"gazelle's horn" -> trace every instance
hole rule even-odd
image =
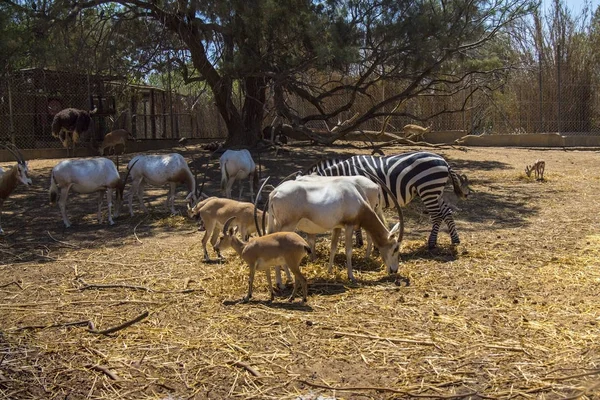
[[[254,202],[254,210],[253,212],[255,225],[259,236],[263,236],[264,232],[264,222],[263,224],[263,232],[261,232],[258,222],[257,213],[257,204],[263,190],[266,184],[270,178],[270,176],[264,180],[264,181],[260,187],[257,195]],[[263,220],[264,221],[264,217]]]
[[[363,172],[382,187],[382,189],[386,191],[388,195],[392,200],[397,210],[400,224],[399,235],[398,243],[402,241],[404,232],[404,225],[403,214],[401,208],[395,195],[379,177],[365,170],[359,168],[359,171]]]
[[[229,227],[232,222],[236,217],[234,216],[229,218],[224,225],[223,230],[223,234],[227,234]]]

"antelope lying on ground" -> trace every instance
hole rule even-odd
[[[192,208],[188,204],[188,215],[192,218],[200,219],[206,231],[202,240],[205,262],[210,260],[207,249],[207,244],[209,239],[219,258],[221,258],[221,254],[215,247],[221,228],[226,222],[235,217],[235,219],[230,225],[237,227],[241,235],[242,239],[247,240],[249,235],[257,232],[254,217],[254,204],[230,199],[211,197],[201,201]],[[257,216],[262,219],[262,211],[257,210]]]
[[[115,146],[120,144],[123,145],[123,149],[122,154],[126,152],[126,144],[128,139],[135,140],[135,139],[127,130],[123,129],[117,129],[106,134],[99,148],[99,153],[102,157],[106,148],[109,148],[109,154],[111,148],[114,154],[115,151]]]
[[[533,170],[534,172],[535,170],[535,179],[538,180],[542,180],[543,182],[543,176],[545,168],[545,161],[540,159],[537,159],[534,164],[530,166],[529,165],[525,167],[525,172],[528,177],[530,177]]]
[[[4,234],[1,224],[2,209],[4,202],[14,190],[20,182],[27,186],[31,186],[32,182],[28,174],[29,172],[27,163],[19,150],[13,144],[3,145],[15,158],[18,163],[6,170],[0,167],[0,234]]]
[[[406,124],[403,128],[404,137],[411,140],[422,140],[424,134],[430,131],[432,127],[432,124],[425,128],[418,125],[410,124]]]
[[[293,232],[278,232],[255,238],[247,242],[240,239],[235,235],[237,229],[230,226],[235,217],[231,217],[225,224],[221,235],[215,246],[216,251],[232,247],[249,266],[249,288],[247,296],[242,299],[247,303],[252,296],[253,282],[256,270],[265,270],[271,302],[274,298],[270,270],[273,267],[284,264],[291,270],[295,277],[293,291],[288,301],[293,301],[299,284],[303,287],[303,302],[307,302],[307,282],[300,270],[300,263],[305,254],[310,252],[310,247],[299,235]]]
[[[74,147],[80,140],[80,135],[88,130],[91,122],[91,116],[97,112],[97,107],[90,111],[82,110],[74,108],[67,108],[60,111],[54,116],[52,124],[52,135],[55,137],[60,139],[63,145],[67,150],[67,157],[69,154],[69,149],[72,149],[74,154]]]
[[[114,217],[118,217],[122,202],[124,189],[129,171],[122,181],[115,165],[109,158],[92,158],[90,159],[71,159],[62,161],[52,168],[49,194],[50,198],[50,204],[54,204],[58,200],[59,206],[65,227],[69,228],[71,224],[66,214],[66,206],[68,194],[71,189],[78,193],[91,193],[98,192],[98,222],[102,224],[102,204],[104,193],[106,193],[108,208],[108,221],[110,225],[114,225],[112,210],[112,192],[116,192]]]
[[[194,176],[190,170],[183,156],[177,153],[173,153],[162,155],[140,155],[136,156],[129,162],[128,167],[132,177],[132,186],[129,196],[129,212],[132,217],[133,213],[132,203],[134,194],[137,194],[141,208],[146,212],[149,212],[143,201],[143,195],[144,187],[146,182],[154,186],[162,186],[166,184],[170,184],[170,190],[167,199],[167,209],[170,204],[170,210],[172,215],[176,214],[174,203],[175,191],[178,184],[184,184],[189,192],[185,199],[193,204],[197,203],[196,188],[196,184]],[[135,162],[135,168],[132,167]]]
[[[256,165],[251,156],[250,152],[246,149],[238,151],[232,150],[226,150],[220,158],[221,177],[221,190],[224,190],[226,198],[231,198],[231,193],[234,182],[239,181],[240,189],[238,201],[241,199],[243,188],[243,179],[249,178],[249,182],[251,195],[251,201],[254,202],[254,187],[258,185],[258,174]]]
[[[352,251],[352,243],[351,239],[353,230],[359,227],[363,227],[371,237],[375,245],[379,250],[389,273],[396,273],[398,269],[400,244],[403,234],[403,220],[401,210],[396,200],[396,206],[398,213],[399,221],[390,231],[379,218],[367,200],[364,191],[356,185],[354,180],[342,177],[346,179],[341,179],[334,185],[324,180],[294,181],[287,181],[278,186],[269,196],[268,232],[293,231],[297,228],[314,233],[333,231],[332,242],[332,253],[337,247],[337,241],[342,227],[345,228],[348,278],[354,282],[351,257]],[[372,176],[384,189],[389,190],[377,177]],[[395,201],[395,196],[388,191],[390,197]],[[276,283],[281,284],[281,280],[278,275]]]

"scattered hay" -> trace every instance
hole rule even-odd
[[[247,269],[233,251],[224,252],[225,261],[205,264],[196,224],[181,216],[170,217],[162,213],[118,219],[116,227],[101,227],[98,235],[83,222],[70,233],[34,220],[26,232],[0,239],[0,397],[14,399],[39,398],[155,399],[172,398],[316,399],[320,398],[376,399],[389,398],[594,398],[600,386],[599,304],[598,298],[600,246],[598,200],[600,171],[591,170],[585,175],[568,175],[594,155],[581,152],[577,165],[567,162],[572,153],[549,151],[543,157],[554,165],[565,165],[564,176],[554,175],[543,185],[523,184],[513,166],[519,166],[525,150],[502,150],[502,158],[491,150],[479,149],[468,152],[444,151],[473,180],[476,191],[469,201],[460,203],[461,212],[456,219],[463,244],[453,249],[446,232],[440,232],[440,249],[430,253],[425,246],[430,227],[419,203],[407,210],[407,237],[403,245],[400,273],[409,279],[409,285],[398,285],[382,271],[380,258],[364,261],[364,249],[355,249],[353,256],[357,285],[347,280],[343,250],[336,255],[334,274],[326,274],[329,240],[324,237],[317,246],[318,260],[302,266],[309,283],[309,303],[285,302],[290,286],[270,304],[264,274],[257,274],[254,299],[248,304],[239,304],[247,289]],[[489,159],[500,159],[505,165],[487,169]]]

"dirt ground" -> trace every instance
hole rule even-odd
[[[152,189],[147,197],[152,213],[144,216],[134,202],[135,216],[121,215],[114,226],[96,223],[96,196],[71,194],[67,208],[73,227],[64,230],[58,207],[48,205],[49,172],[59,160],[31,160],[33,188],[19,187],[5,205],[1,223],[6,233],[0,240],[0,399],[323,399],[476,398],[597,399],[600,393],[600,224],[600,153],[589,151],[472,148],[438,150],[458,172],[468,174],[473,192],[467,201],[456,201],[455,221],[463,244],[453,249],[446,229],[439,233],[439,249],[429,253],[425,244],[431,226],[419,199],[405,209],[406,236],[402,246],[400,272],[411,284],[398,284],[384,273],[379,256],[365,262],[363,249],[354,249],[355,285],[347,280],[343,250],[338,249],[334,274],[327,274],[328,240],[324,235],[318,242],[318,261],[302,264],[309,283],[308,303],[285,301],[290,289],[270,304],[264,274],[257,274],[253,299],[247,304],[238,303],[247,291],[247,269],[230,249],[224,262],[202,263],[201,231],[185,216],[170,216],[165,207],[166,188]],[[271,175],[275,181],[324,157],[361,153],[351,148],[316,149],[290,146],[287,154],[262,154],[262,176]],[[195,165],[208,170],[205,192],[219,194],[218,160],[206,162],[208,153],[192,148],[181,153],[196,156]],[[547,162],[544,182],[525,177],[524,166],[539,158]],[[184,213],[184,192],[179,190],[176,206]],[[386,148],[386,154],[405,152],[416,148]],[[113,327],[122,328],[112,333],[97,333]],[[393,212],[388,212],[388,222],[394,221]],[[130,156],[120,159],[121,169]]]

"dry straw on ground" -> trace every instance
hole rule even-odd
[[[319,397],[343,399],[453,398],[595,399],[600,391],[599,221],[600,163],[596,152],[534,151],[523,149],[440,150],[458,170],[469,175],[476,193],[467,202],[458,202],[457,225],[464,244],[452,249],[446,231],[440,233],[440,250],[430,253],[424,247],[430,225],[418,200],[406,210],[407,236],[402,249],[401,273],[410,279],[410,285],[397,285],[382,272],[380,258],[363,261],[364,249],[354,249],[357,284],[347,282],[344,255],[338,252],[335,275],[327,275],[328,241],[324,236],[318,244],[319,259],[302,267],[309,281],[309,303],[288,303],[280,296],[270,305],[264,275],[257,274],[254,298],[249,304],[238,303],[247,290],[247,270],[232,251],[224,262],[202,263],[201,236],[192,222],[181,216],[168,217],[163,206],[165,189],[152,191],[153,214],[118,218],[116,227],[100,226],[93,220],[95,200],[74,195],[68,207],[74,223],[73,230],[62,230],[58,211],[46,205],[47,176],[54,161],[32,161],[37,189],[20,189],[8,204],[3,223],[8,235],[0,240],[0,399],[68,398],[115,399],[315,399]],[[262,157],[266,173],[282,176],[321,155],[303,148],[292,148],[294,157]],[[524,164],[538,158],[546,159],[546,182],[537,182],[524,176]],[[218,171],[214,171],[209,189],[216,189]]]

